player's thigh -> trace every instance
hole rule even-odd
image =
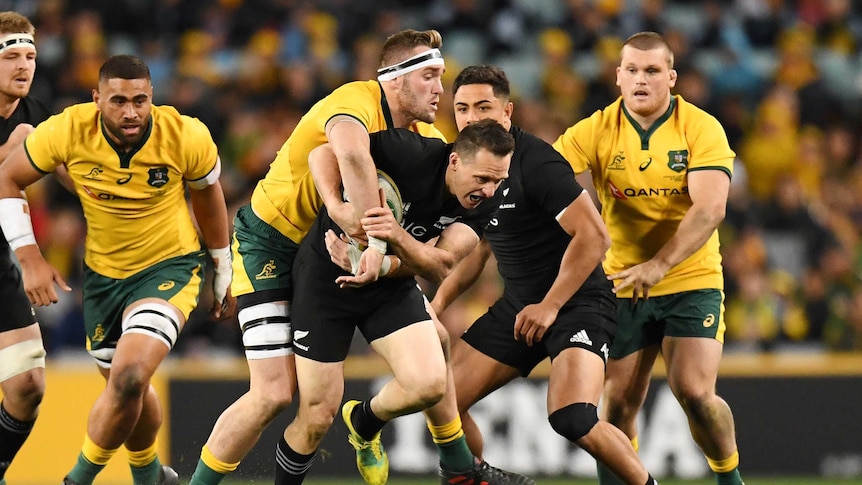
[[[120,339],[124,334],[135,334],[149,337],[159,342],[168,349],[172,348],[188,316],[197,304],[203,280],[204,251],[194,253],[165,260],[122,280],[105,277],[85,266],[83,286],[83,312],[89,352],[101,367],[110,367]]]
[[[538,345],[528,346],[525,342],[514,339],[514,326],[516,314],[523,308],[522,304],[517,306],[505,298],[501,298],[483,315],[476,320],[461,337],[461,341],[480,353],[501,364],[516,370],[518,375],[526,377],[542,361],[548,357],[545,345]]]
[[[344,391],[344,361],[334,362],[320,362],[297,355],[295,359],[299,394],[299,410],[297,414],[297,419],[324,420],[326,415],[335,416],[339,408]]]
[[[663,353],[666,363],[668,378],[668,384],[677,397],[696,397],[714,393],[723,347],[721,343],[714,339],[694,337],[667,337],[663,344]]]
[[[275,229],[258,218],[251,209],[250,204],[239,209],[235,218],[232,248],[233,263],[232,295],[237,297],[261,291],[276,290],[283,295],[282,299],[290,300],[292,295],[292,284],[291,273],[298,249],[298,245]]]
[[[542,343],[551,359],[551,373],[549,385],[548,406],[550,413],[575,402],[586,402],[597,404],[603,388],[605,366],[616,325],[615,320],[616,302],[611,291],[594,291],[573,297],[558,313],[557,318],[543,338]]]
[[[659,297],[659,316],[665,323],[665,338],[662,345],[662,351],[668,370],[669,385],[678,394],[688,395],[712,392],[716,379],[722,352],[725,328],[724,315],[724,293],[716,288],[690,291]]]
[[[428,319],[409,324],[391,333],[370,342],[372,347],[388,364],[399,381],[410,383],[445,380],[447,375],[447,366],[436,328],[432,320]]]
[[[460,339],[452,341],[452,353],[451,364],[458,408],[462,413],[489,394],[515,379],[520,377],[521,373],[517,368],[503,363],[481,352],[474,347]]]
[[[602,357],[584,348],[572,347],[563,351],[552,361],[548,387],[547,405],[549,414],[557,410],[574,403],[591,403],[597,406],[602,393],[605,373],[605,364]]]
[[[295,392],[297,387],[296,378],[296,366],[294,354],[261,359],[252,359],[247,361],[249,369],[250,379],[250,388],[253,392],[268,393],[279,395],[286,392],[291,397]]]

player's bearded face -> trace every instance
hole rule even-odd
[[[432,66],[405,74],[401,80],[401,88],[399,92],[399,104],[404,114],[413,119],[428,123],[434,123],[436,116],[440,95],[443,91],[441,79],[444,69],[438,66]]]
[[[617,79],[616,83],[620,88],[624,103],[627,109],[641,116],[649,117],[667,108],[670,96],[670,89],[674,87],[676,82],[676,73],[669,65],[669,54],[666,49],[660,48],[644,51],[626,45],[622,51],[621,65],[617,69]]]
[[[139,144],[149,127],[152,104],[152,85],[148,79],[128,79],[113,78],[105,81],[100,81],[98,90],[94,91],[93,96],[102,116],[102,122],[112,141],[122,149],[127,149]]]
[[[36,67],[36,48],[26,43],[19,46],[15,47],[8,47],[0,52],[0,94],[13,98],[21,98],[27,96],[29,93]]]

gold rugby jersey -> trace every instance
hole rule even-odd
[[[370,134],[393,127],[390,111],[379,82],[374,80],[350,82],[338,88],[314,105],[301,119],[290,136],[280,149],[267,174],[257,185],[251,197],[251,205],[256,215],[296,243],[300,243],[309,230],[322,206],[322,202],[309,172],[307,156],[313,149],[327,142],[325,130],[326,123],[336,115],[349,115],[363,124]],[[444,135],[432,125],[419,122],[410,129],[426,137],[445,139]]]
[[[735,153],[730,149],[724,129],[714,117],[678,96],[672,96],[669,110],[645,132],[630,116],[620,98],[612,104],[570,127],[553,145],[569,162],[577,174],[590,169],[602,207],[602,215],[611,236],[611,246],[603,263],[606,273],[613,274],[646,261],[653,257],[675,233],[680,222],[692,204],[688,192],[687,173],[699,170],[721,170],[731,176]],[[714,231],[704,246],[669,271],[663,280],[649,290],[652,297],[696,289],[710,288],[723,289],[723,281],[718,232]],[[628,288],[617,296],[632,297],[632,289]]]
[[[181,115],[171,106],[153,106],[151,122],[139,146],[126,153],[119,152],[106,133],[95,103],[85,103],[72,106],[43,122],[26,138],[25,149],[32,165],[42,173],[52,172],[59,165],[66,166],[81,202],[87,223],[85,262],[94,271],[104,276],[117,279],[124,278],[163,260],[200,250],[201,246],[185,197],[185,181],[202,181],[216,168],[218,161],[217,149],[207,127],[197,119]]]

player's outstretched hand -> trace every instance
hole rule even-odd
[[[57,303],[59,299],[54,285],[67,292],[72,291],[59,272],[44,259],[37,245],[20,246],[15,252],[21,266],[25,291],[31,303],[37,306],[47,306],[53,303]]]

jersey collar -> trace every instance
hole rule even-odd
[[[620,102],[624,114],[638,134],[641,139],[641,149],[645,150],[649,148],[649,140],[651,136],[672,114],[677,103],[676,96],[671,96],[669,106],[665,113],[657,119],[655,121],[648,130],[643,130],[637,121],[629,113],[623,101]]]

